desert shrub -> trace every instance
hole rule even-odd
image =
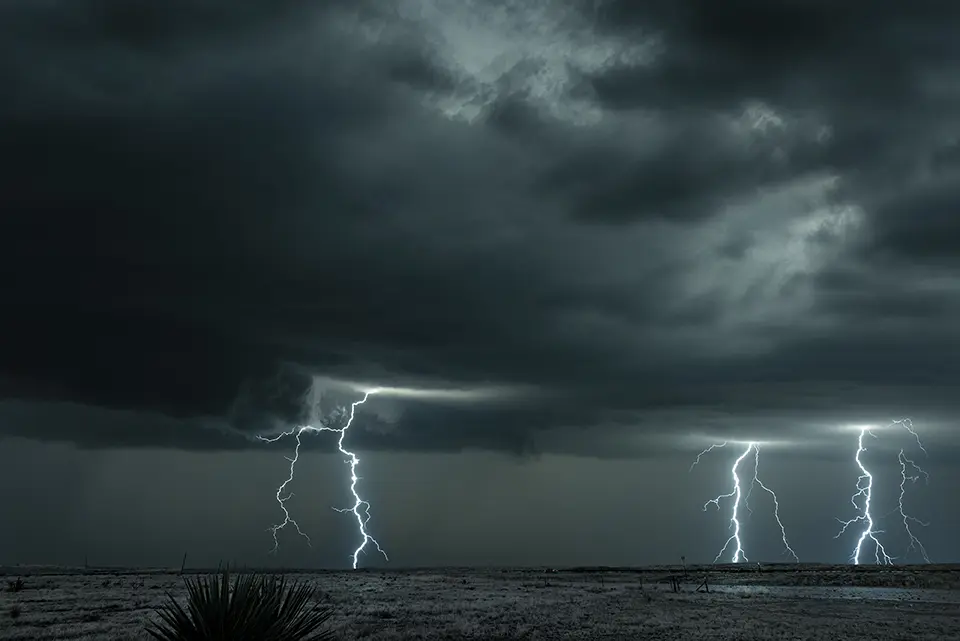
[[[22,612],[21,608],[18,604],[14,604],[9,608],[8,614],[11,619],[18,619]]]
[[[333,638],[333,632],[325,626],[333,612],[331,608],[315,603],[317,589],[304,582],[287,583],[286,578],[259,574],[237,574],[231,585],[228,569],[217,574],[184,580],[187,590],[186,610],[169,592],[167,602],[156,609],[160,621],[150,621],[146,632],[157,641],[319,641]]]
[[[8,581],[7,591],[13,593],[20,592],[25,588],[25,584],[22,578],[18,578],[14,581]]]

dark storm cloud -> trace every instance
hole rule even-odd
[[[879,259],[887,257],[903,262],[934,262],[949,261],[955,264],[960,257],[956,249],[960,246],[960,219],[956,214],[960,205],[960,167],[954,167],[949,170],[937,171],[939,175],[890,196],[886,201],[879,204],[875,211],[876,228],[871,249]],[[922,220],[924,224],[910,223],[918,219]]]
[[[825,113],[833,133],[813,162],[847,172],[845,178],[865,190],[861,180],[893,179],[891,198],[904,202],[933,197],[915,193],[929,188],[942,194],[941,185],[911,185],[912,194],[903,193],[913,174],[923,167],[938,173],[935,182],[948,182],[947,165],[956,166],[958,89],[953,79],[960,63],[960,48],[952,34],[960,19],[960,9],[930,0],[908,5],[894,2],[852,2],[848,3],[739,0],[723,4],[704,1],[635,3],[613,0],[602,3],[597,15],[603,29],[650,32],[663,39],[663,47],[656,65],[632,68],[616,67],[595,74],[592,81],[600,100],[614,108],[726,108],[759,99],[777,108]],[[931,225],[913,223],[911,233],[918,234]],[[941,235],[930,229],[931,239]],[[927,215],[913,212],[926,221]]]
[[[373,385],[522,387],[531,393],[457,404],[395,399],[384,416],[372,400],[353,437],[361,447],[398,450],[498,449],[525,455],[549,450],[634,456],[665,450],[685,435],[816,440],[837,424],[910,415],[944,431],[957,412],[949,391],[960,375],[949,354],[960,347],[957,331],[955,188],[958,90],[947,73],[957,57],[945,32],[952,12],[818,3],[740,2],[722,6],[692,2],[603,4],[598,12],[561,22],[541,60],[497,61],[502,73],[492,85],[471,76],[477,55],[524,41],[525,24],[539,19],[514,9],[489,33],[472,25],[473,41],[454,29],[460,11],[492,20],[468,2],[444,15],[333,3],[175,4],[158,15],[150,3],[6,3],[0,78],[12,99],[0,102],[0,142],[9,168],[1,175],[0,266],[5,278],[0,390],[6,433],[99,446],[144,444],[193,448],[264,446],[250,437],[311,418],[305,399],[316,374]],[[571,52],[599,37],[615,48],[646,35],[658,38],[652,61],[620,60],[579,70]],[[585,124],[563,114],[585,101],[603,116]],[[569,71],[571,88],[549,79],[531,90],[524,82]]]
[[[637,218],[650,217],[681,221],[698,219],[714,215],[724,199],[737,195],[745,188],[784,179],[789,175],[785,168],[778,168],[768,155],[749,149],[732,149],[707,122],[703,127],[689,127],[671,136],[660,146],[649,149],[643,155],[609,146],[593,150],[576,150],[574,157],[560,163],[546,175],[544,189],[563,194],[575,200],[573,211],[580,220],[597,222],[628,223]]]
[[[880,113],[901,108],[917,108],[912,102],[923,78],[918,72],[936,71],[956,62],[956,46],[951,34],[960,13],[956,8],[931,0],[905,5],[896,2],[860,0],[839,5],[822,0],[812,2],[741,0],[721,4],[700,0],[633,3],[625,0],[604,1],[597,14],[604,29],[653,32],[665,39],[662,63],[648,73],[632,74],[620,69],[598,79],[599,91],[620,105],[662,100],[675,104],[708,106],[760,97],[816,106],[844,103],[849,108],[870,107]]]

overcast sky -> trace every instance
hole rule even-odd
[[[731,466],[748,441],[761,442],[760,478],[778,494],[787,536],[802,560],[841,562],[849,557],[857,531],[835,540],[840,518],[855,518],[857,428],[910,417],[929,454],[899,425],[877,430],[862,458],[874,474],[874,513],[891,555],[917,562],[897,513],[900,447],[932,476],[906,485],[905,506],[930,527],[913,526],[934,561],[960,561],[960,526],[952,493],[960,484],[960,114],[960,6],[937,1],[637,0],[11,0],[0,4],[0,275],[0,463],[5,527],[0,528],[0,562],[176,565],[185,549],[193,562],[348,567],[357,536],[355,520],[329,507],[350,507],[349,472],[332,433],[306,434],[288,507],[314,545],[285,529],[274,557],[269,526],[284,519],[274,494],[287,475],[294,442],[257,440],[302,424],[343,428],[346,410],[370,388],[387,388],[360,406],[343,444],[360,455],[358,490],[372,505],[369,529],[390,555],[389,565],[628,564],[712,560],[728,536],[729,501],[703,512],[704,501],[732,489]],[[756,493],[742,535],[751,561],[784,558],[767,496]],[[690,472],[698,451],[723,440],[742,442],[714,451]]]

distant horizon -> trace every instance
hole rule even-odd
[[[450,565],[444,566],[344,568],[304,567],[286,567],[245,565],[184,567],[182,574],[219,572],[225,569],[232,571],[274,573],[379,573],[402,572],[427,572],[441,570],[509,571],[514,570],[549,570],[572,573],[593,572],[630,572],[663,569],[709,569],[751,572],[746,568],[756,568],[757,562],[703,564],[660,564],[612,566],[564,566],[560,565],[464,566]],[[930,563],[912,563],[888,565],[866,564],[857,565],[820,562],[760,562],[762,568],[780,569],[809,567],[847,569],[858,571],[895,571],[901,569],[925,569],[933,572],[942,569],[960,569],[960,562]],[[0,574],[7,570],[19,568],[56,569],[96,572],[167,573],[180,574],[182,569],[176,567],[148,566],[80,566],[41,564],[28,564],[6,565],[0,564]]]

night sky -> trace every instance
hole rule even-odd
[[[929,454],[896,424],[867,438],[863,460],[874,474],[873,507],[889,554],[915,562],[897,512],[900,447],[931,476],[907,484],[906,507],[930,527],[913,526],[934,561],[960,561],[960,431],[960,4],[939,1],[821,0],[9,0],[0,4],[0,429],[0,563],[143,565],[218,564],[348,567],[358,538],[354,519],[329,508],[351,506],[348,470],[333,433],[306,434],[288,508],[314,545],[285,528],[275,557],[269,527],[283,518],[274,494],[287,475],[293,440],[270,444],[257,439],[309,422],[337,427],[366,388],[390,388],[359,407],[344,444],[360,456],[358,490],[372,505],[369,529],[391,557],[361,556],[362,566],[638,564],[712,561],[726,539],[730,504],[703,512],[704,501],[732,489],[731,465],[748,440],[761,442],[760,477],[778,496],[789,541],[803,561],[845,562],[858,533],[835,539],[840,519],[855,517],[857,428],[910,417]],[[750,560],[785,561],[768,497],[755,490],[742,533]],[[710,453],[690,472],[698,451],[723,440],[741,441]]]

